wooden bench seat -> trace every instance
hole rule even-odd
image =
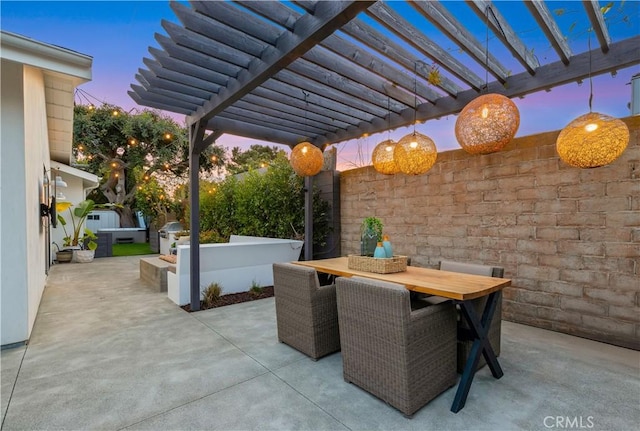
[[[153,288],[156,292],[167,292],[167,271],[172,269],[175,273],[175,265],[168,262],[157,257],[146,257],[140,259],[140,279],[145,282],[146,285]]]

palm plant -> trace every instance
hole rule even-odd
[[[97,237],[94,232],[87,228],[83,228],[84,223],[89,214],[96,206],[94,200],[86,199],[78,204],[73,208],[71,202],[61,202],[56,204],[56,208],[58,212],[57,219],[62,226],[65,234],[63,246],[67,247],[74,246],[78,246],[82,249],[88,248],[90,250],[95,250],[98,245],[95,241]],[[70,215],[71,231],[70,235],[66,229],[68,222],[60,213],[67,209]]]

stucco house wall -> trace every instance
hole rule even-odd
[[[624,118],[631,132],[630,142],[622,156],[610,165],[592,169],[572,168],[560,161],[554,148],[558,131],[514,139],[503,151],[487,155],[470,155],[462,150],[440,152],[436,163],[427,174],[417,176],[397,175],[385,176],[368,167],[341,172],[341,208],[342,250],[345,255],[359,253],[359,233],[361,220],[368,215],[381,218],[397,254],[411,256],[413,265],[436,268],[441,259],[502,266],[513,285],[503,291],[503,318],[509,320],[640,350],[640,116]]]
[[[73,112],[73,92],[76,86],[90,79],[92,59],[88,56],[3,31],[0,35],[2,72],[1,76],[0,115],[1,144],[0,149],[0,280],[1,344],[3,348],[25,342],[29,339],[47,278],[47,264],[48,226],[46,218],[40,217],[40,204],[45,202],[45,176],[51,180],[51,159],[68,164],[71,160],[71,136]],[[59,89],[58,95],[70,101],[65,107],[58,104],[59,97],[53,95],[52,89]],[[68,120],[57,121],[61,117]]]
[[[24,142],[25,142],[23,81],[24,77],[22,65],[2,60],[2,68],[0,102],[1,103],[0,118],[1,123],[0,168],[0,301],[2,345],[19,342],[27,339],[28,291],[25,287],[28,283],[27,244],[25,237],[26,224],[24,218],[27,208],[27,186],[24,181],[25,175],[25,159]]]

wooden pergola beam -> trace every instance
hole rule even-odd
[[[482,20],[488,23],[489,27],[496,36],[511,52],[518,61],[533,75],[539,66],[539,62],[529,49],[527,48],[508,22],[500,13],[494,4],[488,0],[466,0],[467,3]]]
[[[510,98],[520,97],[543,90],[547,91],[555,87],[569,83],[584,80],[591,74],[593,76],[608,73],[640,63],[640,52],[637,48],[640,44],[640,35],[611,45],[610,50],[606,55],[598,48],[572,57],[569,65],[565,66],[563,62],[559,61],[539,67],[533,78],[526,71],[508,78],[505,85],[495,81],[489,84],[488,91],[502,94]],[[413,112],[410,108],[399,114],[391,114],[389,125],[385,122],[381,122],[362,125],[355,130],[342,130],[334,135],[326,135],[321,137],[316,145],[339,142],[357,138],[366,133],[371,134],[412,124]],[[434,106],[423,104],[419,108],[415,118],[419,121],[424,121],[457,113],[463,109],[465,105],[479,95],[475,90],[468,90],[459,94],[457,98],[449,97],[444,97],[438,100]]]
[[[568,66],[569,62],[569,59],[572,55],[571,50],[564,36],[558,27],[557,24],[548,8],[542,0],[532,0],[524,2],[525,4],[546,36],[563,63]]]
[[[207,103],[189,116],[189,122],[207,121],[247,94],[270,78],[276,73],[289,65],[320,41],[341,27],[352,19],[361,11],[371,5],[374,1],[335,1],[335,2],[320,2],[314,15],[307,14],[300,18],[297,22],[295,31],[286,33],[279,37],[277,46],[267,48],[262,54],[259,61],[254,61],[248,70],[244,70],[224,88],[217,94],[213,95]]]
[[[434,25],[439,29],[460,47],[465,52],[478,63],[486,67],[493,76],[501,82],[504,83],[509,75],[508,71],[499,61],[494,55],[487,51],[483,45],[466,29],[464,25],[453,16],[440,2],[430,1],[410,1],[411,5],[422,14]]]
[[[611,40],[600,5],[598,0],[583,0],[583,5],[589,18],[592,27],[598,39],[602,52],[604,53],[608,52],[610,48]]]

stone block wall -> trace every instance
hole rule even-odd
[[[624,154],[611,165],[593,169],[572,168],[562,162],[555,151],[555,142],[559,131],[518,138],[500,153],[472,156],[461,150],[441,152],[432,170],[421,176],[394,175],[386,176],[378,173],[370,166],[341,173],[341,242],[343,255],[359,253],[359,226],[365,216],[376,216],[381,218],[394,246],[394,253],[411,256],[413,265],[436,268],[440,259],[504,266],[506,278],[512,278],[512,286],[503,293],[503,318],[509,320],[640,350],[640,116],[623,119],[631,130],[631,139]]]

